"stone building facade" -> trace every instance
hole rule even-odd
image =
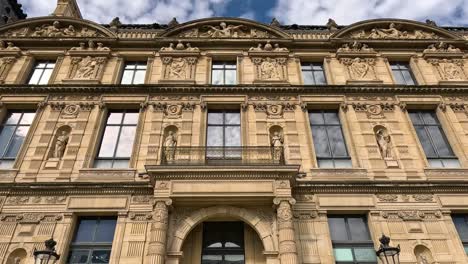
[[[397,19],[375,19],[339,27],[331,19],[326,26],[284,26],[275,21],[268,25],[244,19],[208,18],[179,24],[175,19],[167,25],[123,25],[116,19],[106,26],[82,19],[75,1],[60,0],[52,16],[27,19],[0,27],[0,122],[0,263],[33,263],[32,251],[43,248],[43,241],[52,237],[56,240],[61,263],[189,264],[206,263],[286,264],[377,263],[374,250],[382,233],[391,236],[393,245],[401,245],[401,263],[468,264],[468,85],[468,29],[440,27],[430,21],[426,23]]]
[[[27,16],[22,9],[22,5],[17,2],[19,1],[15,0],[0,0],[0,25],[4,25],[8,23],[14,22],[18,20],[25,19]]]

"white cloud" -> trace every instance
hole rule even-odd
[[[180,22],[213,16],[224,12],[226,5],[232,0],[107,0],[103,1],[91,0],[78,0],[79,7],[84,18],[101,23],[108,23],[115,17],[119,16],[122,23],[166,23],[174,17]],[[28,17],[45,16],[53,12],[56,6],[57,0],[19,0],[28,16]]]
[[[330,17],[335,19],[337,23],[345,25],[364,20],[374,18],[402,18],[423,21],[428,18],[434,20],[441,25],[468,25],[468,0],[414,0],[410,1],[406,0],[367,0],[369,1],[358,0],[277,0],[276,6],[271,10],[270,15],[275,17],[283,23],[288,24],[309,24],[324,25]]]

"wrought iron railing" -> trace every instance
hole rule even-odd
[[[162,147],[161,165],[283,165],[285,164],[283,147],[265,147],[261,146],[245,147],[196,147]]]

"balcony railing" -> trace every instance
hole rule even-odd
[[[284,154],[283,147],[267,147],[251,146],[249,147],[163,147],[162,152],[161,165],[217,165],[221,166],[238,165],[285,165]]]

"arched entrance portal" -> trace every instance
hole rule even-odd
[[[272,223],[264,217],[260,217],[256,211],[248,209],[226,206],[217,206],[197,210],[184,218],[175,227],[174,236],[168,247],[168,252],[178,252],[183,253],[183,258],[178,263],[189,263],[193,264],[202,263],[202,259],[202,255],[206,254],[215,253],[218,259],[220,254],[222,259],[226,260],[226,256],[232,252],[234,256],[243,250],[244,261],[233,262],[218,262],[223,264],[237,264],[277,263],[270,260],[277,259],[277,250],[276,245],[271,227]],[[218,230],[229,229],[233,230],[235,228],[238,236],[231,234],[234,232],[221,232]],[[243,249],[239,247],[227,248],[232,243],[236,244],[236,242],[242,244]],[[243,259],[238,257],[231,257],[231,259]],[[204,263],[219,263],[217,262],[203,262]],[[208,246],[212,245],[211,251]],[[217,237],[215,233],[220,233]]]
[[[198,225],[190,232],[183,245],[184,258],[181,262],[185,264],[262,264],[266,263],[266,259],[263,254],[264,250],[261,240],[253,229],[248,225],[241,221],[235,221],[235,219],[211,219]]]

